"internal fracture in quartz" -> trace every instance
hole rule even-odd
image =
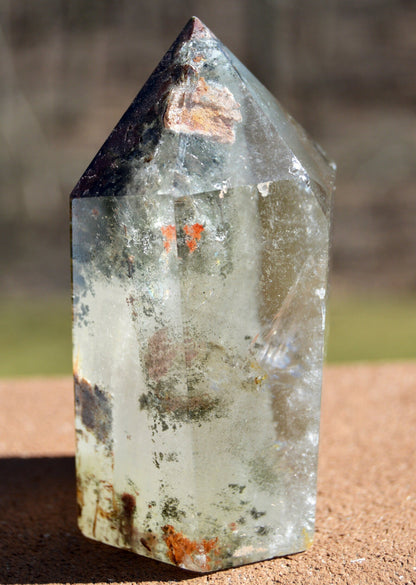
[[[197,18],[192,18],[181,33],[88,168],[72,193],[73,326],[76,411],[79,526],[86,536],[191,570],[208,571],[301,551],[310,545],[314,528],[317,459],[325,314],[330,201],[335,167],[267,91]]]

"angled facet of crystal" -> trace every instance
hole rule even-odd
[[[79,525],[85,536],[194,571],[209,571],[302,551],[310,545],[314,528],[317,460],[328,257],[329,211],[335,168],[268,92],[198,19],[191,19],[96,156],[72,193],[73,324]]]

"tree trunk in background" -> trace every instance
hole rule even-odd
[[[292,80],[290,74],[291,69],[290,62],[294,52],[287,46],[290,16],[287,2],[260,0],[255,1],[246,0],[245,4],[246,12],[246,61],[249,69],[273,92],[282,97],[287,96],[290,90]],[[284,54],[285,59],[281,58]]]
[[[336,0],[246,0],[247,64],[259,78],[311,133],[318,137],[322,132],[322,114],[327,95],[327,67],[330,53],[334,13]]]
[[[193,14],[193,8],[194,2],[191,0],[180,0],[180,2],[163,2],[159,3],[159,13],[160,31],[163,38],[167,40],[169,46],[173,41],[172,34],[172,30],[180,31],[186,23],[184,21],[183,17],[184,13],[189,15],[189,19]],[[178,9],[178,4],[180,5],[180,9]]]

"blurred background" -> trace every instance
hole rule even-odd
[[[338,164],[338,175],[334,209],[328,361],[414,358],[416,345],[416,0],[161,0],[0,0],[0,376],[62,374],[71,372],[69,231],[68,198],[71,190],[115,124],[191,15],[196,14],[245,63]]]

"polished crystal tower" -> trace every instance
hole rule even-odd
[[[259,82],[198,19],[192,17],[89,166],[72,193],[73,342],[76,413],[79,526],[88,537],[190,570],[209,571],[306,550],[313,537],[327,278],[330,200],[334,182],[334,165]]]

